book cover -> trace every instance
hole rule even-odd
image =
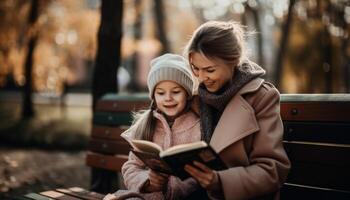
[[[196,142],[187,144],[177,145],[163,151],[160,146],[152,142],[143,140],[131,140],[131,146],[133,147],[132,152],[140,159],[150,168],[156,171],[177,176],[178,177],[183,180],[191,176],[184,170],[184,166],[187,164],[193,165],[193,161],[197,161],[202,163],[212,169],[217,171],[227,169],[227,167],[216,152],[214,151],[212,147],[203,141]]]

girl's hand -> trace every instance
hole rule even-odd
[[[112,194],[108,194],[102,199],[105,200],[117,200],[116,196]]]
[[[211,190],[219,187],[219,179],[217,173],[209,168],[205,165],[199,162],[195,161],[192,163],[196,166],[195,167],[190,165],[185,165],[185,168],[184,166],[185,171],[189,173],[193,178],[197,180],[200,185],[204,188],[208,190]]]
[[[145,187],[145,191],[148,192],[153,192],[162,191],[165,186],[166,186],[168,181],[169,175],[162,173],[151,170],[150,169],[149,176],[149,184]]]

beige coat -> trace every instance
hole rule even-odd
[[[285,152],[282,144],[283,126],[280,115],[280,111],[279,92],[271,84],[264,82],[262,78],[257,78],[245,85],[232,99],[226,107],[215,129],[210,142],[211,146],[217,151],[229,168],[228,170],[220,171],[218,173],[221,182],[221,186],[225,199],[248,199],[262,197],[270,197],[274,199],[279,199],[279,190],[286,179],[290,166],[290,162]]]

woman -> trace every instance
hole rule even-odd
[[[282,142],[283,126],[280,116],[279,91],[271,84],[265,81],[260,77],[266,73],[261,67],[246,58],[245,54],[244,31],[238,23],[211,21],[200,26],[194,33],[185,50],[185,55],[190,62],[193,74],[199,80],[197,110],[199,110],[201,121],[201,138],[209,143],[219,154],[229,167],[229,170],[215,171],[196,161],[193,165],[186,165],[185,170],[195,178],[202,187],[206,189],[208,196],[215,199],[247,199],[258,198],[279,199],[279,190],[286,178],[290,167],[290,162],[283,148]]]

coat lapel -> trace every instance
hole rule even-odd
[[[230,145],[247,136],[259,130],[259,127],[255,115],[254,110],[246,100],[241,96],[243,95],[258,90],[264,80],[260,78],[257,78],[246,84],[234,97],[228,104],[225,109],[214,131],[213,135],[211,139],[210,144],[217,153],[221,151]]]

